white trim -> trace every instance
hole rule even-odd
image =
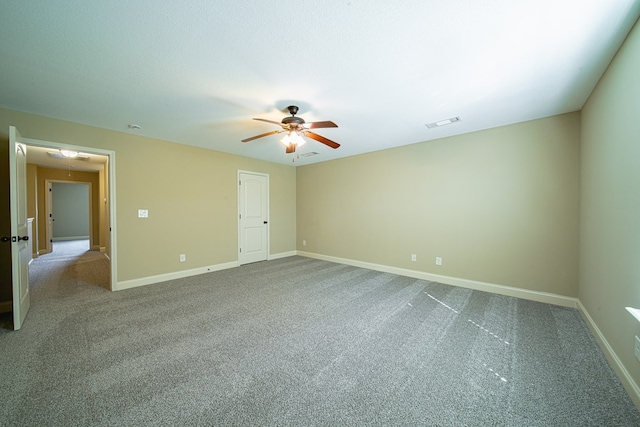
[[[296,256],[297,255],[297,251],[290,251],[288,252],[284,252],[275,254],[271,254],[268,256],[268,260],[272,260],[290,257],[292,256]]]
[[[231,262],[186,270],[135,279],[119,282],[115,286],[113,290],[118,291],[152,284],[177,279],[184,278],[221,270],[238,267],[238,263],[234,261]]]
[[[52,238],[52,242],[63,241],[84,240],[89,240],[90,238],[90,236],[72,236],[68,237],[58,237]]]
[[[67,149],[105,156],[108,158],[108,182],[109,193],[105,196],[109,198],[109,216],[110,224],[105,224],[111,234],[109,239],[111,248],[110,267],[111,265],[111,278],[110,289],[115,290],[117,286],[117,257],[116,198],[116,152],[113,150],[107,150],[93,147],[89,147],[43,140],[28,138],[22,138],[26,144],[41,147],[59,149]],[[47,253],[41,251],[40,254]]]
[[[625,307],[628,312],[637,320],[640,321],[640,310],[636,308],[630,307]]]
[[[578,299],[578,310],[582,315],[604,354],[637,408],[640,408],[640,388],[633,379],[621,361],[581,302]]]
[[[184,278],[207,273],[217,271],[239,267],[238,261],[231,262],[213,265],[175,272],[129,280],[117,283],[113,290],[116,291],[128,289],[176,279]],[[289,251],[291,252],[286,252],[269,255],[269,260],[273,260],[297,255],[296,251]]]
[[[573,308],[577,308],[578,298],[569,297],[551,293],[535,291],[508,286],[434,274],[418,271],[371,263],[301,251],[297,251],[297,255],[343,264],[394,274],[426,280],[477,290],[508,296]]]

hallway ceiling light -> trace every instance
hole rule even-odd
[[[74,158],[78,156],[79,154],[79,152],[71,150],[60,149],[60,153],[66,158]]]
[[[87,154],[70,150],[58,150],[54,151],[47,151],[47,155],[52,158],[57,159],[67,159],[71,160],[72,159],[76,161],[89,161],[90,159],[89,155]],[[75,153],[75,156],[67,156],[63,151],[68,152],[72,154]]]

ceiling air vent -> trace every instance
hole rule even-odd
[[[457,122],[461,121],[460,116],[450,118],[431,123],[426,124],[427,127],[431,129],[443,126]]]
[[[313,156],[319,154],[318,152],[306,152],[308,153],[303,153],[299,155],[302,157],[306,157]]]

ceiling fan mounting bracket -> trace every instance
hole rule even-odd
[[[301,125],[305,123],[304,119],[300,117],[295,117],[299,109],[297,106],[289,106],[286,108],[290,111],[291,117],[286,117],[280,122],[284,125],[295,125],[288,128],[295,130],[298,126],[294,126],[297,125]]]

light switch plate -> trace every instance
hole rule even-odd
[[[148,210],[144,209],[139,209],[138,212],[138,217],[141,218],[148,218]]]

